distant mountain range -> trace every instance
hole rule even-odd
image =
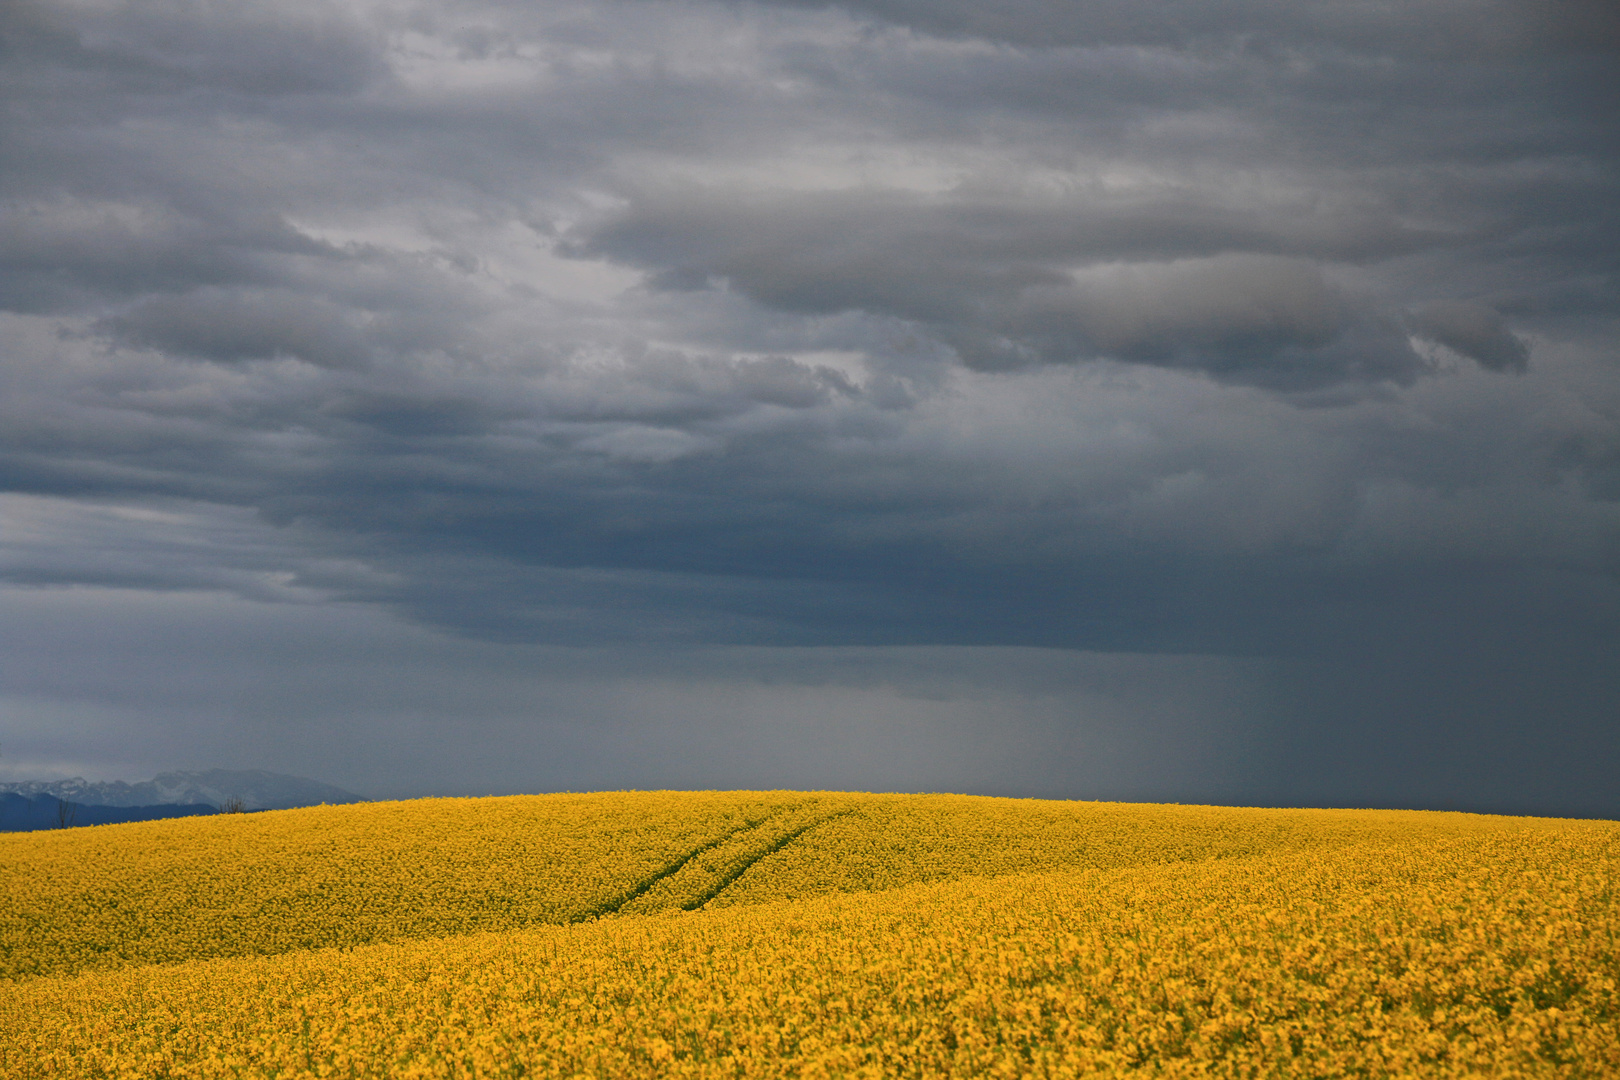
[[[362,797],[338,787],[305,778],[254,770],[217,770],[168,772],[143,782],[90,782],[80,778],[56,781],[28,781],[0,784],[0,831],[32,830],[70,824],[93,824],[212,813],[225,804],[239,800],[246,810],[283,809],[322,804],[364,802]],[[59,810],[58,803],[69,804],[73,810]]]
[[[190,816],[212,815],[219,812],[215,806],[204,804],[122,807],[82,805],[47,795],[30,797],[8,792],[0,795],[0,832],[20,832]]]

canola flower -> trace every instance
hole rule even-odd
[[[477,799],[435,799],[123,824],[55,832],[0,835],[0,978],[115,968],[135,964],[283,952],[569,923],[609,914],[730,905],[847,891],[871,891],[962,876],[1137,865],[1348,843],[1370,837],[1424,838],[1494,828],[1491,818],[1377,812],[1264,810],[932,796],[778,792],[622,792]]]
[[[433,937],[587,919],[615,909],[643,883],[658,878],[676,859],[803,799],[793,792],[695,800],[679,793],[639,793],[625,796],[575,795],[487,799],[435,799],[144,822],[54,832],[0,834],[0,978],[232,955],[256,955],[401,938]]]
[[[1044,804],[945,797],[687,795],[703,838],[633,899],[655,909],[571,924],[31,977],[0,985],[0,1075],[20,1077],[995,1076],[1620,1076],[1620,918],[1616,890],[1620,825],[1454,815]],[[714,828],[718,806],[747,806],[733,825]],[[1010,873],[1003,866],[1043,857],[1060,865]],[[855,891],[867,879],[884,891]]]

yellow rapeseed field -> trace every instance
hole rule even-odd
[[[639,793],[397,803],[0,836],[4,908],[0,910],[0,1075],[11,1077],[1088,1076],[1620,1076],[1620,824],[1395,812],[1246,810],[922,796],[769,793]]]

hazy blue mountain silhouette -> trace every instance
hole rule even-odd
[[[57,781],[28,781],[0,784],[0,795],[16,795],[32,801],[42,797],[70,802],[80,807],[111,807],[126,808],[205,805],[216,808],[230,800],[240,800],[248,810],[284,809],[325,803],[334,804],[364,801],[361,796],[329,784],[305,778],[256,770],[215,770],[161,773],[151,780],[134,783],[120,781],[90,782],[78,777]]]
[[[126,807],[95,805],[81,805],[43,794],[32,797],[7,792],[0,796],[0,832],[32,831],[188,816],[210,815],[219,812],[213,804],[181,804]]]

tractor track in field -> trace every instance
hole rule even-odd
[[[783,835],[755,856],[735,865],[717,880],[713,886],[697,898],[682,905],[682,909],[688,911],[698,910],[715,898],[755,865],[767,857],[780,851],[809,831],[836,818],[844,816],[853,812],[852,808],[826,815],[799,827]]]
[[[757,819],[745,820],[743,824],[690,850],[641,881],[614,900],[597,906],[569,921],[577,923],[618,913],[626,905],[644,895],[661,881],[676,874],[693,859],[763,824],[776,814],[774,812]]]

